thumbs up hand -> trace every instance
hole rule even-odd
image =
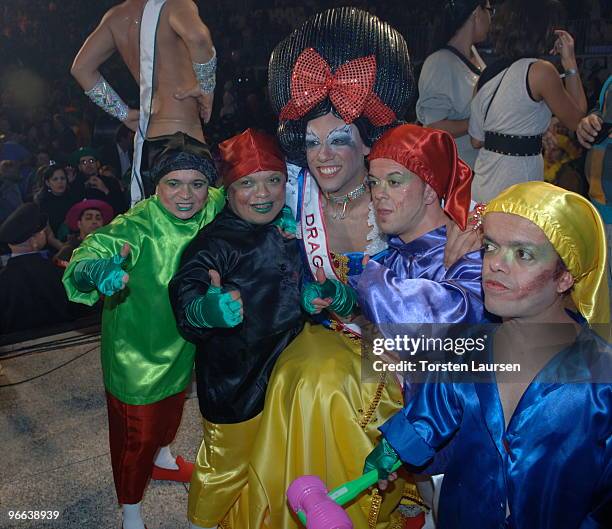
[[[209,273],[210,283],[211,287],[219,288],[220,289],[222,288],[221,283],[221,278],[219,274],[216,270],[211,269],[208,273]]]
[[[73,276],[78,289],[86,291],[96,288],[102,295],[111,296],[125,288],[129,280],[129,274],[122,267],[131,250],[130,245],[126,242],[121,249],[120,253],[110,258],[98,259],[89,259],[81,261],[74,267]]]
[[[188,321],[193,327],[218,328],[231,328],[240,324],[243,320],[243,303],[239,291],[234,290],[223,292],[221,278],[217,270],[209,270],[210,285],[206,294],[195,299],[187,306],[185,312]]]

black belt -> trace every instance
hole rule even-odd
[[[542,150],[542,135],[525,136],[511,135],[488,131],[485,131],[485,139],[484,148],[490,151],[511,156],[532,156],[539,155]]]

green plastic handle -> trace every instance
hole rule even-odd
[[[378,471],[374,469],[351,481],[337,487],[328,493],[328,496],[338,504],[343,505],[352,500],[365,490],[375,484],[378,480]],[[391,472],[398,470],[402,464],[401,460],[398,460],[392,467]]]
[[[344,505],[354,499],[365,490],[375,484],[378,480],[378,471],[374,469],[353,480],[345,483],[337,487],[328,493],[328,496],[339,505]],[[306,517],[303,511],[298,511],[297,515],[300,521],[306,526]],[[398,470],[402,466],[402,461],[398,460],[392,467],[391,472]]]

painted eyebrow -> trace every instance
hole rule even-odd
[[[328,138],[332,135],[338,132],[343,132],[347,134],[352,136],[351,131],[350,125],[345,124],[336,128],[331,130],[328,134],[327,137]]]

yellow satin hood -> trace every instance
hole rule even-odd
[[[487,205],[485,213],[498,212],[513,214],[526,218],[542,229],[574,278],[575,282],[571,295],[577,308],[590,324],[610,324],[610,314],[606,238],[603,221],[594,206],[585,198],[577,194],[542,181],[532,181],[515,185],[503,191]]]

